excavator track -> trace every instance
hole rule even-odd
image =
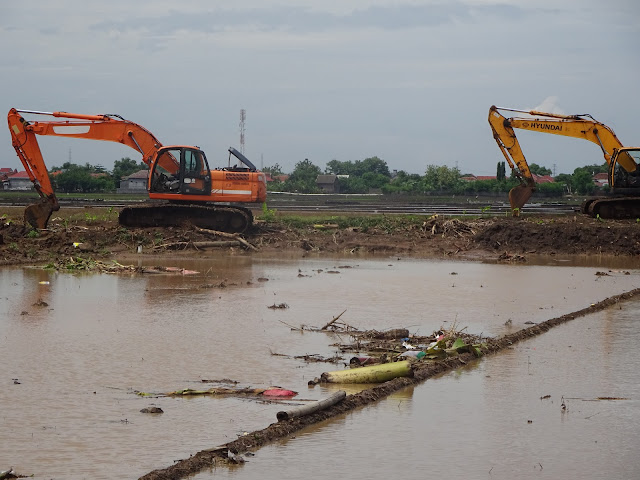
[[[586,200],[581,207],[581,212],[595,218],[610,219],[619,219],[640,218],[640,197],[633,196],[627,197],[612,197],[594,198]]]
[[[221,206],[178,204],[169,204],[165,205],[150,205],[126,207],[119,213],[119,224],[126,227],[136,228],[181,226],[189,224],[199,227],[229,233],[243,233],[253,224],[253,215],[249,209],[237,206]]]

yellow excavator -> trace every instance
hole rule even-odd
[[[584,139],[594,143],[600,147],[608,166],[609,195],[589,198],[581,206],[582,213],[601,218],[640,218],[640,147],[624,147],[611,128],[594,119],[591,115],[563,115],[532,110],[528,111],[491,106],[489,113],[489,123],[498,146],[512,170],[514,176],[520,180],[520,184],[508,193],[513,216],[517,216],[536,189],[536,184],[514,131],[518,129]],[[500,111],[521,113],[528,116],[506,118]]]

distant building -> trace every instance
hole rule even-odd
[[[8,177],[14,174],[18,171],[13,169],[2,167],[4,168],[0,168],[0,189],[8,189]]]
[[[470,175],[466,175],[462,177],[460,177],[461,180],[468,181],[480,181],[493,180],[497,180],[497,176],[478,176],[471,174]]]
[[[604,187],[609,185],[608,177],[608,173],[598,173],[593,176],[594,183],[599,187]]]
[[[340,193],[340,186],[339,181],[337,175],[333,174],[326,175],[318,175],[316,182],[317,187],[324,193]]]
[[[555,182],[554,181],[553,177],[549,175],[542,175],[532,174],[532,176],[536,184],[551,183]]]
[[[12,174],[7,176],[7,180],[2,183],[5,185],[5,189],[10,190],[21,190],[25,191],[34,189],[34,185],[26,171],[22,171],[20,172],[16,172]]]
[[[143,169],[121,179],[119,188],[117,189],[117,193],[141,193],[147,191],[147,181],[149,173],[149,170]]]
[[[274,176],[269,173],[265,173],[263,172],[265,176],[265,179],[266,183],[277,182],[284,182],[289,179],[290,176],[284,174],[280,175],[276,175]]]
[[[460,177],[461,180],[468,181],[480,181],[493,180],[497,180],[497,176],[478,176],[471,174]],[[553,183],[554,179],[549,175],[542,175],[532,174],[533,180],[534,178],[535,183],[539,184],[546,183]]]

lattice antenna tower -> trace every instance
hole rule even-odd
[[[240,129],[240,150],[243,155],[245,151],[245,130],[246,110],[241,108],[240,113],[240,121],[239,125]]]

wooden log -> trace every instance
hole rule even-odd
[[[399,377],[409,377],[413,374],[410,361],[395,362],[331,372],[323,372],[319,381],[329,383],[358,383],[362,384],[381,383]]]
[[[383,331],[379,332],[379,331],[364,332],[363,336],[368,336],[370,333],[371,338],[383,340],[386,339],[390,340],[402,338],[409,337],[409,329],[393,329],[391,330]]]
[[[277,420],[282,421],[297,417],[305,416],[316,412],[324,410],[338,403],[346,398],[346,391],[341,390],[322,400],[305,405],[293,408],[286,411],[281,411],[277,413]]]
[[[197,231],[213,235],[220,236],[227,238],[232,239],[240,243],[246,247],[252,250],[256,251],[257,249],[256,247],[248,242],[243,238],[236,234],[232,234],[225,232],[197,227],[195,227]]]
[[[225,247],[242,246],[242,243],[236,240],[224,240],[222,241],[211,241],[187,242],[185,241],[170,243],[163,244],[155,246],[154,249],[160,249],[164,248],[169,249],[184,249],[192,247],[193,248],[208,248]]]
[[[321,330],[325,330],[340,318],[346,311],[346,309],[336,317],[334,318],[328,323],[324,326],[323,326]]]

